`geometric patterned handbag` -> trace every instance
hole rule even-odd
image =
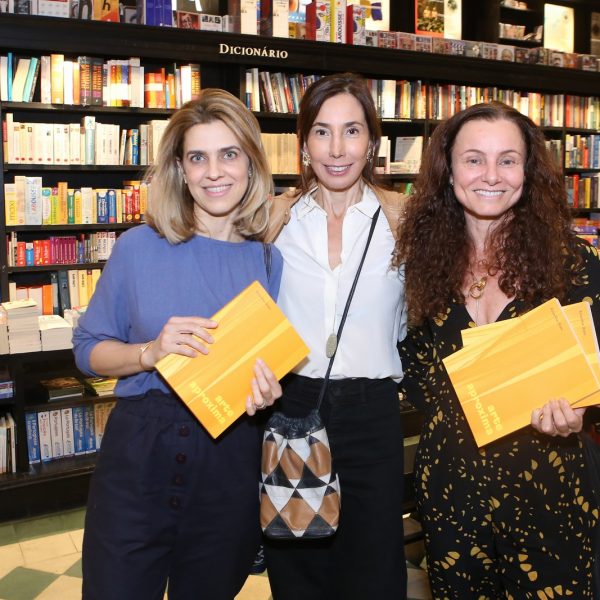
[[[267,422],[263,438],[260,492],[260,517],[262,530],[267,537],[275,539],[316,539],[333,535],[338,527],[341,498],[339,479],[334,471],[328,437],[319,410],[326,391],[331,370],[345,321],[380,211],[379,207],[373,217],[365,248],[344,308],[336,336],[330,336],[326,346],[329,362],[315,408],[305,417],[288,417],[280,412],[275,412]]]
[[[315,408],[306,418],[291,418],[278,411],[269,420],[264,435],[262,461],[261,504],[260,508],[261,526],[268,537],[275,539],[312,539],[330,536],[336,531],[339,519],[340,505],[339,480],[333,471],[331,454],[326,430],[319,413]]]

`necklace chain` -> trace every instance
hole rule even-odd
[[[475,300],[475,325],[479,327],[479,300],[483,295],[487,284],[488,278],[488,274],[484,275],[477,280],[473,271],[471,271],[473,282],[470,286],[468,290],[468,295]]]

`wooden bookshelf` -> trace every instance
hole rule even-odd
[[[222,87],[241,97],[246,68],[254,67],[272,71],[321,73],[353,71],[374,79],[421,80],[429,84],[460,84],[476,86],[495,86],[523,91],[588,96],[595,91],[600,96],[600,73],[465,57],[277,38],[100,22],[2,14],[0,18],[0,54],[12,52],[18,55],[61,53],[71,56],[87,55],[109,58],[139,57],[144,65],[161,67],[178,62],[201,64],[201,87]],[[93,455],[63,459],[33,468],[28,466],[24,415],[29,406],[39,407],[39,403],[27,403],[25,380],[39,376],[49,361],[61,363],[60,369],[73,373],[74,365],[70,351],[3,356],[0,360],[8,364],[15,380],[16,393],[12,402],[2,402],[3,407],[12,406],[19,431],[19,473],[0,477],[0,519],[12,518],[82,503],[95,461]],[[23,120],[66,119],[66,115],[93,111],[104,118],[126,123],[143,121],[151,115],[168,116],[168,112],[149,109],[70,107],[32,103],[0,103],[0,119],[6,111],[22,116]],[[132,171],[141,171],[141,167],[38,167],[34,165],[6,165],[0,171],[0,189],[17,174],[61,171],[59,175],[79,185],[83,182],[92,187],[108,187],[101,182],[133,178]],[[385,135],[429,135],[436,122],[427,119],[386,119],[382,124]],[[3,242],[7,232],[74,231],[85,232],[109,229],[125,229],[123,225],[18,226],[6,228],[3,217],[0,221],[0,236]],[[269,132],[294,132],[296,116],[257,113],[261,125]],[[5,300],[10,277],[36,274],[36,268],[6,268],[6,243],[0,245],[0,290]],[[551,137],[564,140],[567,127],[548,128]],[[290,184],[297,180],[297,175],[275,176],[276,183]],[[410,181],[413,176],[390,176],[389,181]],[[68,265],[72,268],[92,268],[87,265]],[[55,264],[45,270],[58,270]]]

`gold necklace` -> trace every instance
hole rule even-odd
[[[479,327],[479,301],[483,294],[487,285],[488,275],[484,275],[476,281],[475,274],[471,271],[473,282],[470,286],[468,290],[468,295],[475,300],[475,325]]]
[[[487,283],[488,275],[482,276],[479,280],[475,280],[475,275],[471,272],[473,278],[473,282],[469,288],[468,291],[469,296],[476,300],[479,300],[483,294]]]

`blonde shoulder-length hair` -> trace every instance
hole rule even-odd
[[[233,132],[250,161],[248,189],[242,199],[238,218],[235,224],[237,232],[245,238],[264,241],[268,226],[269,200],[273,192],[272,176],[267,158],[262,145],[260,127],[255,117],[240,100],[225,90],[208,88],[201,91],[198,99],[186,103],[171,117],[159,144],[158,155],[153,166],[149,168],[146,178],[151,182],[151,192],[146,217],[147,223],[170,242],[174,244],[188,240],[198,231],[194,216],[194,201],[184,180],[180,167],[183,156],[184,138],[187,131],[195,125],[221,121]]]

